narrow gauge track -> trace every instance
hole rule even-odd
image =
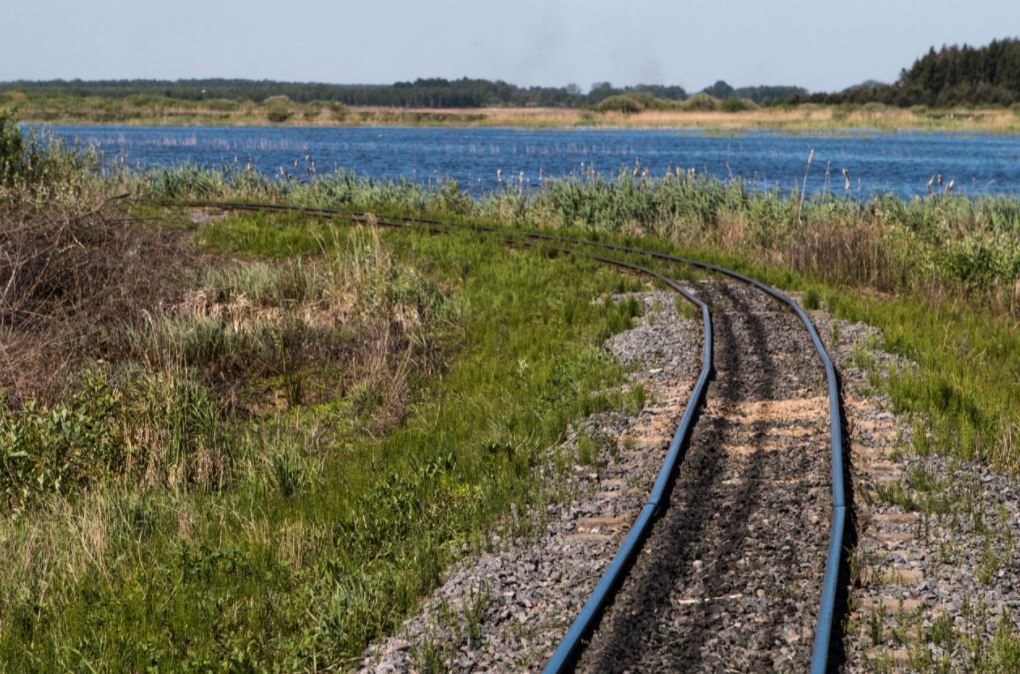
[[[570,671],[632,671],[806,669],[819,674],[829,668],[846,512],[843,463],[842,410],[836,371],[808,315],[786,295],[751,278],[718,266],[649,250],[537,232],[510,233],[496,228],[408,216],[375,216],[364,211],[236,202],[190,202],[167,203],[172,206],[264,211],[289,211],[391,227],[422,224],[444,232],[455,227],[505,236],[509,244],[542,241],[568,245],[596,247],[688,265],[718,273],[744,284],[700,284],[714,304],[726,307],[721,316],[725,378],[713,385],[713,399],[704,418],[697,423],[699,433],[688,464],[678,473],[712,368],[712,319],[707,305],[664,274],[624,261],[590,254],[594,259],[658,278],[702,309],[705,331],[704,365],[651,496],[617,554],[545,669],[547,673]],[[819,471],[807,435],[825,419],[816,414],[827,384],[831,441],[831,476]],[[831,519],[824,576],[818,570],[819,552],[827,547],[819,525],[829,511]],[[813,375],[807,358],[812,345],[825,369],[825,382]],[[805,644],[810,640],[810,607],[821,594],[810,658]],[[819,497],[827,481],[832,489],[831,509]],[[765,325],[780,325],[779,338],[770,337]]]
[[[666,507],[649,534],[638,557],[576,664],[581,672],[802,671],[808,670],[814,614],[823,583],[820,560],[826,552],[825,521],[829,517],[827,456],[817,448],[817,438],[825,433],[824,381],[813,362],[813,348],[796,317],[758,290],[731,281],[698,283],[696,292],[711,303],[715,322],[717,375],[709,387],[706,408],[698,421]]]

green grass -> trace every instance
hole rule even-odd
[[[571,419],[634,402],[616,390],[623,372],[598,344],[611,332],[625,327],[635,307],[598,300],[637,283],[582,259],[509,250],[497,242],[396,232],[384,234],[383,245],[448,289],[459,310],[456,352],[440,379],[419,378],[405,423],[384,434],[358,432],[359,404],[371,408],[374,396],[360,392],[235,424],[233,479],[218,489],[186,489],[107,485],[77,498],[53,500],[27,517],[10,517],[0,530],[6,564],[18,582],[7,584],[0,602],[0,659],[16,671],[169,669],[179,671],[346,668],[367,643],[390,632],[437,582],[451,559],[485,546],[488,533],[514,503],[525,513],[551,499],[538,478]],[[315,246],[322,224],[246,216],[209,228],[202,236],[222,249],[270,259]],[[255,287],[266,288],[265,273],[254,266]]]
[[[937,674],[957,671],[951,657],[956,656],[967,671],[985,674],[1003,674],[1016,671],[1020,668],[1020,642],[1013,629],[1014,620],[1008,610],[998,617],[992,615],[987,605],[982,604],[975,605],[965,597],[963,603],[961,620],[955,621],[945,614],[938,616],[930,627],[923,630],[920,643],[908,643],[910,666],[916,671]]]
[[[641,235],[667,239],[684,246],[728,251],[772,267],[788,268],[833,284],[872,288],[884,292],[911,292],[933,297],[958,296],[993,305],[996,309],[1020,317],[1020,295],[1015,282],[1020,272],[1020,201],[1013,197],[979,197],[937,195],[916,202],[887,196],[859,202],[836,190],[807,199],[801,209],[799,195],[757,190],[747,183],[675,176],[647,179],[628,173],[609,178],[595,173],[545,183],[541,188],[518,194],[516,184],[474,200],[451,181],[431,190],[409,181],[367,180],[347,171],[323,176],[303,170],[291,180],[272,181],[239,166],[229,172],[181,166],[126,180],[137,193],[160,199],[207,198],[268,199],[315,206],[361,209],[376,212],[408,212],[533,228],[550,227],[579,229],[591,233]]]
[[[900,409],[922,414],[935,435],[916,434],[922,449],[933,441],[942,452],[983,460],[1010,470],[1016,470],[1014,438],[1020,419],[1020,332],[1017,328],[1016,278],[1020,272],[1020,212],[1014,199],[936,199],[914,204],[880,198],[860,207],[836,201],[808,200],[802,227],[795,222],[795,200],[712,183],[659,183],[647,186],[635,181],[560,181],[522,201],[512,194],[493,196],[479,202],[464,202],[453,188],[431,194],[411,185],[363,182],[352,176],[342,176],[294,189],[293,199],[304,203],[384,210],[410,210],[457,218],[468,212],[480,218],[510,219],[524,226],[555,224],[589,236],[593,234],[618,240],[620,230],[659,235],[634,239],[645,246],[664,247],[663,237],[676,240],[665,248],[727,263],[756,273],[785,288],[806,290],[805,302],[814,307],[823,300],[839,317],[872,323],[885,331],[884,347],[918,362],[919,370],[894,373],[886,385]],[[722,235],[740,242],[730,255],[720,257],[718,241]],[[822,236],[839,243],[830,249]],[[837,248],[854,251],[852,255],[840,254]]]
[[[332,234],[333,226],[328,222],[299,215],[272,215],[253,213],[211,223],[199,232],[198,237],[202,243],[223,252],[248,254],[266,259],[276,259],[313,254],[321,251],[322,243]]]
[[[898,409],[918,414],[932,434],[918,433],[913,437],[921,451],[937,450],[964,458],[986,462],[1014,471],[1018,468],[1014,436],[1020,424],[1020,336],[1014,320],[959,303],[955,307],[916,298],[876,299],[843,291],[829,294],[829,299],[840,316],[877,325],[884,331],[886,349],[912,359],[919,367],[890,374],[887,387]]]

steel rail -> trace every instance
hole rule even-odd
[[[810,670],[811,674],[823,674],[828,670],[842,553],[847,511],[844,462],[845,447],[841,395],[835,367],[812,321],[802,307],[784,293],[751,277],[719,265],[651,250],[604,242],[523,230],[520,235],[530,239],[596,247],[686,265],[727,276],[761,290],[792,310],[805,326],[826,372],[829,402],[831,445],[832,502],[833,509],[822,591],[817,617]],[[441,220],[417,216],[387,215],[378,216],[365,211],[271,204],[259,204],[239,202],[190,201],[186,202],[167,202],[171,206],[219,208],[233,210],[295,211],[328,217],[338,217],[359,222],[375,222],[380,225],[399,226],[403,223],[416,223],[494,233],[506,231],[502,228]],[[547,674],[568,671],[587,634],[584,629],[575,629],[597,593],[602,596],[601,607],[619,581],[603,587],[604,577],[543,671]],[[616,564],[624,548],[637,548],[640,540],[632,540],[633,528],[610,567],[620,571],[626,564]],[[658,272],[618,260],[619,266],[636,268],[665,280]],[[652,520],[647,504],[638,519]],[[709,316],[706,320],[706,339],[711,325]],[[655,482],[658,490],[662,477]],[[586,621],[595,623],[594,615]],[[683,293],[677,285],[670,286]],[[703,306],[703,318],[708,308]]]
[[[698,378],[670,444],[664,461],[647,500],[613,559],[602,575],[598,583],[565,635],[544,669],[546,673],[565,671],[572,667],[605,610],[612,600],[641,549],[641,545],[650,533],[652,526],[661,513],[676,475],[677,468],[684,457],[697,416],[704,402],[708,382],[713,375],[713,328],[710,309],[707,304],[678,284],[675,280],[648,268],[609,258],[591,256],[595,259],[655,277],[701,309],[703,325],[703,354],[702,365]]]

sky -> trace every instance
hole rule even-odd
[[[3,0],[4,37],[0,42],[0,80],[234,77],[339,83],[389,83],[427,77],[503,79],[520,85],[579,85],[586,91],[593,82],[675,84],[694,92],[722,78],[732,85],[791,84],[817,91],[837,90],[870,79],[889,82],[934,44],[986,44],[990,39],[1020,36],[1020,0],[854,0],[713,0],[496,0],[113,0]]]

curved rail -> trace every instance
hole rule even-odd
[[[656,277],[701,309],[703,324],[703,358],[700,373],[668,449],[666,457],[647,500],[609,566],[605,570],[594,590],[577,616],[544,669],[546,673],[565,671],[573,666],[585,642],[597,625],[600,617],[615,595],[641,548],[641,543],[647,538],[665,500],[691,435],[698,412],[704,401],[707,385],[713,371],[713,329],[710,309],[706,303],[682,287],[674,280],[648,268],[608,258],[591,256],[595,259]]]
[[[521,235],[527,238],[594,247],[648,257],[686,265],[724,275],[757,288],[790,308],[803,323],[809,334],[826,372],[829,400],[831,444],[832,501],[833,509],[825,571],[813,645],[810,674],[823,674],[827,671],[835,614],[837,586],[842,559],[842,545],[846,522],[847,508],[845,488],[843,417],[838,376],[833,363],[814,325],[802,307],[784,293],[751,277],[718,265],[647,249],[524,230]],[[365,211],[284,205],[235,202],[192,201],[168,203],[174,206],[223,208],[232,210],[295,211],[328,217],[339,217],[358,222],[375,222],[382,225],[395,226],[410,223],[462,228],[495,234],[504,230],[495,227],[446,221],[418,216],[384,215],[380,217]],[[567,671],[587,632],[578,624],[586,614],[585,625],[594,624],[598,614],[620,580],[607,582],[605,575],[544,670],[548,674]],[[628,566],[620,558],[626,549],[630,558],[640,542],[633,528],[609,568],[619,573]],[[618,260],[611,263],[649,273],[666,282],[666,277],[652,270]],[[651,514],[658,506],[657,500],[654,506],[646,505],[638,521],[654,519]],[[696,300],[702,306],[708,340],[711,322],[706,306]],[[661,482],[663,491],[670,482],[659,474],[650,504]],[[669,279],[669,285],[691,299],[676,283]],[[686,420],[694,398],[693,394],[684,415]],[[593,607],[597,594],[602,598]]]

